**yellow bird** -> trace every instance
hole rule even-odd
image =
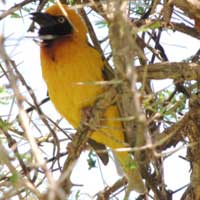
[[[72,9],[65,5],[61,5],[66,13],[61,10],[57,4],[56,4],[47,9],[45,13],[33,13],[33,20],[40,25],[39,35],[42,39],[41,48],[41,62],[43,77],[47,85],[50,98],[59,113],[75,128],[79,126],[81,121],[84,108],[92,106],[97,97],[105,91],[105,86],[98,84],[86,84],[104,80],[103,73],[104,64],[98,51],[89,45],[87,41],[87,28],[81,17]],[[116,106],[111,106],[105,111],[102,122],[102,127],[92,133],[91,138],[95,141],[113,149],[125,147],[125,141],[121,123],[118,121],[112,119],[120,117]],[[117,157],[128,179],[133,184],[133,189],[139,192],[144,192],[144,186],[140,175],[137,168],[131,169],[128,165],[130,162],[130,155],[126,152],[117,152]]]

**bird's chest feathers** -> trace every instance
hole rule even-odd
[[[49,47],[42,49],[41,53],[41,57],[43,76],[46,82],[48,89],[50,97],[59,112],[64,116],[69,119],[70,112],[73,115],[80,116],[80,112],[81,108],[91,105],[96,99],[99,94],[103,92],[103,87],[99,85],[91,84],[94,82],[103,80],[102,75],[102,68],[103,64],[99,55],[96,51],[91,48],[84,45],[71,45],[70,43],[67,45],[63,45],[57,46],[60,48],[53,47]]]
[[[62,82],[68,86],[81,86],[79,85],[86,86],[90,81],[92,86],[92,81],[102,81],[102,68],[103,64],[100,57],[96,51],[89,47],[85,45],[79,44],[71,44],[70,42],[65,44],[60,44],[44,48],[41,52],[41,56],[43,75],[46,81],[49,79],[52,79],[49,81],[55,82],[57,81]]]

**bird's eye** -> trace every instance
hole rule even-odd
[[[58,17],[57,21],[62,24],[62,22],[63,24],[66,20],[64,16],[59,16],[61,17]]]

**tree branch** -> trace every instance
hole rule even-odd
[[[199,80],[200,70],[200,64],[196,63],[175,62],[161,62],[163,63],[150,64],[148,65],[146,77],[147,79],[158,80],[165,79],[170,78],[168,79],[183,80]],[[141,81],[143,80],[144,73],[146,69],[145,66],[136,66],[136,71],[138,75],[138,80]]]
[[[36,1],[34,0],[25,0],[21,2],[17,4],[16,4],[12,7],[5,11],[0,15],[0,20],[1,20],[6,17],[21,9],[22,7],[30,3]]]

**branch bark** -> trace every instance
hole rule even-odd
[[[147,69],[146,78],[148,79],[155,80],[168,79],[166,78],[177,80],[199,80],[200,72],[200,64],[198,63],[194,63],[176,62],[161,62],[163,63],[150,64],[148,65]],[[146,66],[136,66],[136,71],[138,75],[138,80],[141,81],[143,80],[143,77],[146,70]]]
[[[118,80],[122,80],[122,84],[119,85],[118,90],[120,96],[119,105],[119,109],[122,117],[129,118],[132,119],[124,123],[125,131],[125,135],[128,143],[132,146],[140,147],[146,144],[146,119],[142,110],[140,103],[138,90],[136,89],[137,75],[134,67],[133,66],[133,56],[142,57],[144,61],[146,59],[141,50],[137,45],[136,36],[132,35],[131,29],[132,29],[129,19],[126,13],[127,1],[115,0],[109,0],[107,6],[107,10],[106,10],[109,26],[109,32],[110,42],[112,49],[113,60],[115,68],[115,76]],[[128,177],[129,184],[125,199],[128,197],[130,190],[134,189],[137,191],[144,191],[144,186],[142,181],[138,181],[133,177]],[[141,152],[139,151],[133,155],[135,155],[136,164],[136,168],[140,169],[141,157]]]

